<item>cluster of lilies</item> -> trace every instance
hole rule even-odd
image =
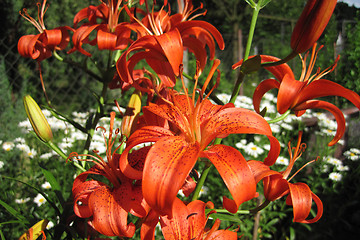
[[[86,219],[88,236],[100,233],[107,236],[133,237],[139,227],[142,239],[154,239],[155,229],[159,222],[165,239],[238,239],[238,232],[229,229],[219,230],[220,220],[216,220],[211,228],[206,223],[216,209],[213,203],[199,201],[195,195],[189,203],[179,199],[178,192],[182,189],[187,196],[193,193],[198,183],[198,178],[194,178],[196,164],[199,160],[206,161],[217,169],[232,197],[223,197],[223,209],[236,214],[241,204],[259,196],[256,185],[262,181],[266,203],[287,196],[286,203],[292,206],[295,222],[312,223],[319,220],[323,211],[322,201],[303,183],[290,183],[290,173],[295,162],[302,155],[301,131],[295,148],[289,144],[290,164],[284,172],[278,172],[271,169],[280,153],[281,148],[260,108],[260,103],[264,94],[272,89],[278,89],[277,100],[277,110],[281,115],[293,110],[300,117],[307,109],[320,108],[329,111],[335,116],[338,126],[336,134],[328,145],[335,145],[345,133],[345,118],[335,105],[315,98],[334,95],[346,98],[360,109],[360,97],[356,93],[322,77],[335,68],[337,60],[329,68],[311,75],[319,48],[315,45],[331,16],[337,0],[309,0],[296,25],[291,40],[292,51],[285,59],[264,55],[250,57],[233,64],[234,69],[240,67],[240,75],[265,67],[274,77],[260,82],[253,95],[255,112],[235,107],[232,102],[221,105],[211,102],[212,93],[220,82],[219,60],[215,58],[215,48],[224,49],[224,41],[219,31],[210,23],[194,18],[206,14],[202,5],[194,9],[191,0],[183,0],[183,9],[173,15],[166,0],[157,12],[154,6],[143,0],[138,3],[143,7],[132,7],[129,0],[115,0],[101,1],[100,5],[84,8],[75,15],[73,27],[64,26],[49,30],[44,25],[43,18],[47,8],[45,0],[39,5],[39,22],[35,21],[26,11],[21,14],[37,27],[39,34],[22,36],[17,48],[22,56],[41,61],[52,56],[56,51],[63,50],[72,42],[72,46],[68,53],[79,52],[88,57],[93,56],[88,45],[95,46],[100,50],[120,51],[121,55],[114,62],[115,72],[107,82],[109,88],[136,89],[131,98],[121,126],[114,126],[115,112],[110,113],[110,128],[107,132],[102,128],[107,149],[105,156],[71,153],[67,159],[94,162],[92,167],[78,175],[74,181],[72,190],[75,216]],[[258,160],[247,160],[236,148],[220,143],[228,134],[259,134],[267,137],[271,146],[266,158]],[[191,51],[197,60],[196,72],[192,78],[194,85],[192,90],[186,87],[183,70],[183,50]],[[306,70],[307,54],[303,60],[303,71],[300,79],[296,80],[293,71],[285,62],[311,48],[310,64]],[[209,59],[213,64],[203,84],[198,82]],[[316,217],[309,217],[313,201],[317,208]],[[136,223],[128,222],[129,213],[139,219]],[[146,106],[141,107],[141,98],[147,94]],[[106,183],[99,180],[95,175],[100,175],[108,179]],[[139,61],[146,62],[146,67],[137,68]],[[181,81],[181,89],[175,90],[176,81]],[[216,84],[208,88],[215,74]],[[41,131],[35,131],[38,135],[42,135]]]

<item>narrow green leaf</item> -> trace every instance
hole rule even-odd
[[[39,164],[42,172],[44,175],[46,179],[50,184],[52,189],[55,193],[57,197],[61,204],[62,205],[63,205],[65,201],[63,196],[61,190],[60,186],[53,174],[49,171],[43,167]]]
[[[0,232],[1,240],[6,240],[5,237],[2,232],[0,228]]]
[[[209,216],[214,219],[219,219],[224,221],[228,221],[242,223],[242,221],[236,216],[230,214],[214,213]]]
[[[24,216],[22,216],[19,212],[9,205],[1,200],[0,199],[0,204],[11,214],[18,219],[21,223],[25,224],[29,224],[29,223]]]
[[[263,8],[272,0],[263,0],[263,2],[262,2],[260,7]]]
[[[22,224],[22,221],[18,220],[11,220],[6,222],[2,222],[1,221],[0,226],[2,225],[11,224],[20,224],[18,223]]]
[[[50,200],[46,194],[41,190],[35,187],[30,184],[25,182],[11,177],[3,176],[3,178],[11,180],[16,181],[25,185],[33,189],[42,195],[51,206],[52,206],[59,216],[61,215],[61,213],[59,209],[57,207],[54,202]]]
[[[252,0],[244,0],[253,8],[255,8],[256,5],[254,1]]]

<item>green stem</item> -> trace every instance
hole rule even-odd
[[[209,173],[212,166],[212,164],[208,164],[210,165],[207,165],[203,171],[199,180],[197,183],[196,188],[193,194],[192,201],[194,201],[198,199],[199,195],[199,194],[208,174]]]
[[[248,38],[245,52],[244,57],[244,61],[246,61],[248,59],[250,52],[252,42],[256,25],[257,20],[259,12],[260,12],[261,8],[262,0],[258,0],[260,1],[256,4],[255,5],[253,9],[253,13],[250,26],[249,34]]]
[[[295,52],[291,52],[288,56],[276,62],[269,62],[263,63],[262,62],[261,67],[271,67],[280,65],[289,61],[298,55],[299,54]]]
[[[225,209],[208,209],[205,211],[209,212],[213,210],[217,211],[215,212],[218,213],[229,213],[229,211]],[[251,213],[250,210],[239,210],[234,214],[249,214]]]
[[[52,142],[50,141],[46,143],[47,145],[57,153],[65,160],[69,159],[68,158],[68,156],[57,146]],[[85,169],[79,164],[77,162],[71,161],[72,164],[83,172],[87,170]]]
[[[283,120],[284,119],[290,114],[291,110],[287,110],[285,113],[278,117],[274,119],[266,121],[270,124],[271,123],[275,123]]]
[[[256,4],[252,5],[253,9],[253,13],[250,26],[248,38],[247,42],[244,56],[243,61],[245,62],[249,57],[254,34],[258,15],[261,9],[262,0],[258,0],[260,1]],[[229,102],[234,103],[238,95],[245,76],[245,73],[244,73],[240,71],[239,75],[235,84],[231,97]]]
[[[230,99],[229,102],[231,103],[235,103],[235,101],[239,93],[241,86],[241,85],[243,82],[245,75],[244,73],[240,71],[236,82]]]
[[[98,106],[97,111],[96,113],[90,129],[88,130],[88,134],[86,142],[84,148],[84,152],[86,155],[89,151],[90,146],[95,130],[96,127],[101,117],[102,117],[104,112],[103,107],[105,102],[105,98],[108,86],[106,81],[104,81],[102,91],[98,102],[99,102]]]
[[[269,205],[271,201],[267,200],[265,200],[262,204],[255,208],[249,211],[250,213],[254,214],[260,211]]]

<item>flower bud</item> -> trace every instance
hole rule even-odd
[[[137,119],[139,115],[141,108],[141,98],[142,94],[139,90],[135,90],[130,99],[123,118],[121,128],[121,133],[126,136],[129,137],[132,131],[134,122],[136,122]]]
[[[313,45],[318,39],[320,37],[329,21],[334,10],[337,2],[337,0],[308,0],[308,1],[300,17],[297,22],[292,34],[291,41],[291,47],[295,53],[300,53],[304,52],[313,46]]]
[[[48,142],[52,140],[53,136],[51,129],[45,117],[37,103],[34,100],[30,95],[26,95],[23,99],[25,109],[29,120],[33,128],[33,129],[39,138],[44,142]]]

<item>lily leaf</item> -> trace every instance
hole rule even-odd
[[[226,221],[241,223],[243,222],[239,219],[240,218],[236,216],[231,214],[225,213],[227,214],[223,213],[214,213],[209,216],[214,219],[218,219]]]
[[[263,0],[261,3],[260,8],[264,8],[271,0]]]
[[[11,214],[18,219],[21,223],[25,224],[29,224],[28,220],[23,216],[16,210],[6,203],[1,200],[0,199],[0,204]]]
[[[61,204],[62,206],[65,202],[65,201],[62,194],[60,186],[53,174],[42,166],[40,165],[41,170],[46,179],[50,184],[52,189],[55,193]]]
[[[244,0],[253,8],[257,7],[256,6],[256,3],[252,0]]]

